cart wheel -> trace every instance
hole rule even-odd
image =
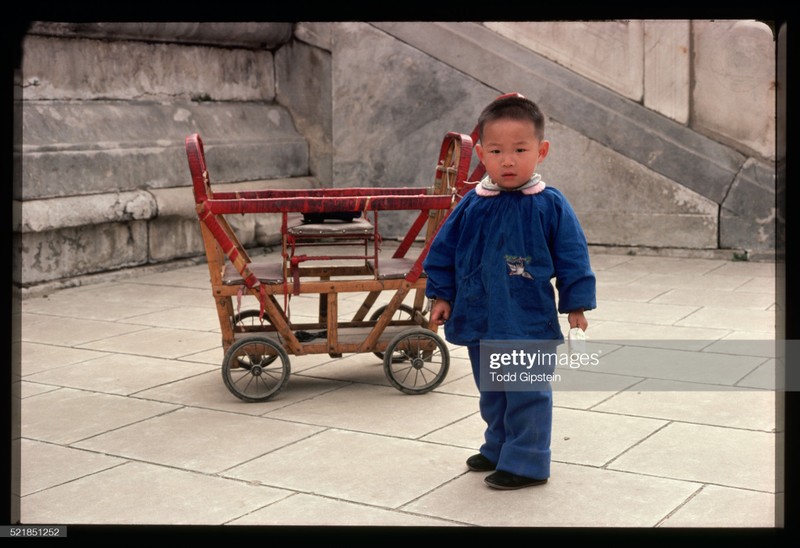
[[[255,402],[266,401],[275,395],[287,384],[290,373],[290,365],[288,356],[284,349],[274,341],[266,337],[260,336],[254,336],[241,339],[232,344],[227,351],[223,361],[222,374],[225,385],[236,397],[248,402]],[[272,363],[279,359],[279,363]]]
[[[387,377],[392,385],[399,390],[408,394],[422,394],[434,389],[443,381],[448,371],[450,358],[448,348],[442,339],[434,332],[421,327],[410,329],[399,334],[388,344],[384,361],[384,369]],[[401,361],[393,359],[401,353],[403,357]]]
[[[256,309],[251,309],[236,313],[233,317],[233,331],[239,333],[244,333],[249,331],[245,328],[261,326],[260,311]],[[264,360],[261,365],[267,365],[273,362],[279,356],[275,355],[263,356]],[[254,357],[251,359],[240,359],[240,366],[247,368],[249,363],[258,360]],[[269,324],[269,320],[264,315],[263,320],[264,324]]]
[[[413,319],[414,315],[414,310],[409,306],[404,304],[400,304],[395,314],[394,320],[406,320]],[[378,308],[373,314],[370,319],[373,321],[377,321],[387,308],[389,305],[385,305]],[[393,361],[401,361],[407,358],[402,352],[400,353],[396,353],[393,357]],[[375,355],[382,360],[384,360],[384,352],[374,352]]]

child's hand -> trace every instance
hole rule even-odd
[[[431,310],[431,323],[438,325],[442,325],[449,319],[451,311],[451,305],[446,301],[438,299],[433,302]]]
[[[571,312],[568,315],[568,319],[570,329],[578,327],[585,332],[588,327],[588,321],[584,315],[583,309]]]

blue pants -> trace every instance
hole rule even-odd
[[[552,390],[545,391],[481,391],[479,405],[481,416],[486,423],[485,442],[480,449],[480,453],[497,465],[497,469],[525,477],[541,479],[549,478],[551,454],[550,447],[552,424]],[[480,387],[480,345],[468,346],[468,351],[476,384]]]

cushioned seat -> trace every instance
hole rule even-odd
[[[412,268],[416,260],[411,258],[381,258],[378,264],[379,266],[378,279],[395,279],[404,278]],[[369,261],[369,265],[374,272],[375,268],[374,261]],[[420,277],[426,277],[423,271]]]
[[[276,262],[274,263],[252,263],[248,266],[250,270],[258,279],[261,283],[272,284],[283,283],[284,279],[282,268],[282,262]],[[228,285],[239,285],[244,283],[242,277],[232,263],[227,263],[223,273],[223,284]]]
[[[374,231],[373,225],[368,221],[362,218],[358,218],[351,221],[328,220],[320,223],[304,223],[291,226],[287,229],[288,233],[295,236],[310,237],[318,236],[322,237],[329,236],[357,236],[362,237],[372,235]]]

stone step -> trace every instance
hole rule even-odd
[[[288,110],[277,105],[258,102],[197,102],[187,101],[171,103],[115,101],[26,101],[22,124],[23,179],[18,200],[27,200],[185,186],[189,186],[191,182],[184,146],[185,136],[198,132],[204,141],[212,182],[233,182],[309,176],[308,142],[296,129]]]
[[[68,197],[14,202],[14,229],[19,253],[14,255],[13,279],[22,288],[53,283],[71,285],[79,283],[75,277],[191,257],[204,257],[204,247],[190,186],[94,194],[91,199]],[[272,246],[280,239],[281,214],[228,215],[228,220],[244,247]],[[319,182],[314,177],[294,177],[213,185],[216,191],[223,192],[263,189],[298,189],[319,188]]]

